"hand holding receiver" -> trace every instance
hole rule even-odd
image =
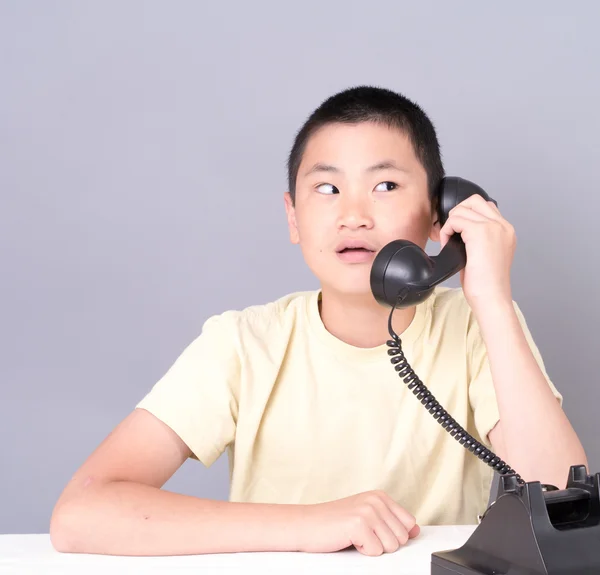
[[[437,194],[437,210],[443,247],[438,255],[430,256],[419,246],[408,240],[400,239],[388,243],[377,255],[372,266],[370,280],[372,292],[376,300],[383,305],[404,308],[413,306],[422,302],[432,294],[435,287],[466,267],[467,263],[467,251],[461,234],[452,232],[452,221],[449,222],[450,214],[459,204],[464,206],[482,202],[492,210],[492,205],[496,203],[481,187],[467,180],[456,177],[447,177],[441,182]]]

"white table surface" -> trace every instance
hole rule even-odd
[[[476,526],[423,526],[419,537],[410,541],[395,553],[372,557],[363,556],[353,548],[335,553],[323,554],[291,553],[245,553],[164,557],[123,557],[59,553],[54,550],[47,534],[25,535],[0,535],[0,575],[19,573],[79,575],[120,574],[196,573],[203,575],[207,573],[308,573],[312,574],[353,573],[403,575],[430,575],[431,552],[459,548],[473,532]]]

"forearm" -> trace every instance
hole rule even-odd
[[[566,484],[570,465],[588,463],[582,446],[568,419],[551,390],[531,351],[511,301],[505,304],[486,306],[485,313],[478,314],[478,321],[486,346],[499,409],[504,453],[507,462],[527,481],[539,481],[563,488]]]
[[[56,510],[51,523],[51,537],[56,549],[64,552],[118,555],[180,555],[227,552],[272,551],[299,551],[300,526],[304,510],[302,506],[234,503],[202,499],[161,490],[150,486],[128,482],[112,482],[89,488]]]

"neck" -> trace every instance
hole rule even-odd
[[[356,347],[365,348],[373,348],[384,344],[390,337],[388,330],[388,319],[391,308],[385,307],[378,303],[371,294],[343,294],[322,287],[322,300],[320,306],[321,319],[327,330],[338,339]],[[394,313],[392,320],[392,327],[397,334],[401,335],[411,323],[415,314],[415,307],[405,309],[397,309]]]

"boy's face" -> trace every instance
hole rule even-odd
[[[329,124],[313,134],[307,144],[297,176],[295,206],[292,206],[290,193],[284,194],[291,242],[301,246],[306,263],[320,281],[323,288],[341,293],[359,295],[370,294],[370,270],[377,252],[390,242],[400,238],[410,240],[424,248],[428,238],[438,240],[438,226],[433,226],[435,218],[428,195],[426,171],[416,157],[408,137],[399,130],[368,122],[356,124]],[[350,242],[358,242],[368,249],[339,251]]]

